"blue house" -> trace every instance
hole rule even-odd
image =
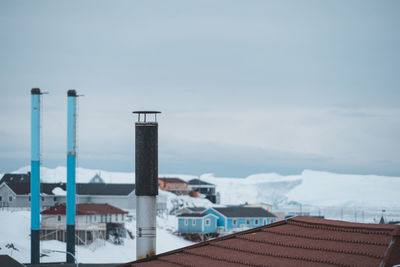
[[[185,213],[178,216],[178,232],[183,233],[200,233],[204,234],[209,233],[217,233],[217,222],[218,218],[215,214]]]
[[[237,206],[233,207],[218,208],[216,207],[207,209],[203,214],[211,214],[217,216],[217,232],[233,232],[243,230],[248,228],[252,228],[261,226],[276,222],[276,216],[270,212],[262,208],[258,207],[250,207]]]

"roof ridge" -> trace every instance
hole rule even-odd
[[[272,253],[268,251],[263,252],[265,253],[254,252],[256,251],[251,251],[239,248],[232,248],[230,247],[229,249],[248,253],[253,254],[273,257],[291,259],[298,260],[310,262],[324,263],[334,265],[345,267],[353,267],[354,265],[342,263],[337,263],[332,260],[313,259],[302,256],[294,256],[282,255],[278,253]],[[219,244],[209,244],[212,246],[228,249],[229,248],[224,247]],[[193,255],[197,255],[195,254],[193,253]],[[263,265],[261,266],[266,266],[264,265]]]
[[[247,240],[246,241],[258,243],[275,245],[285,247],[295,248],[313,250],[329,252],[338,253],[357,255],[371,257],[379,259],[381,258],[381,256],[372,254],[373,253],[365,253],[357,251],[346,251],[342,249],[331,249],[312,246],[303,245],[286,244],[282,242],[278,242],[264,241],[251,239],[245,236],[239,236],[236,238],[240,239]],[[325,240],[328,241],[332,241],[330,240]],[[365,244],[368,245],[372,245],[370,244]]]
[[[299,237],[314,240],[319,240],[334,241],[341,242],[358,244],[377,245],[381,246],[385,246],[388,244],[381,242],[364,241],[354,240],[342,239],[338,238],[329,238],[315,237],[311,237],[307,235],[303,235],[294,233],[286,233],[271,231],[268,229],[263,229],[262,231],[279,235],[288,236]]]
[[[378,227],[373,229],[365,227],[349,226],[343,226],[328,224],[309,222],[304,222],[290,219],[286,221],[290,224],[308,228],[324,229],[333,231],[346,232],[360,233],[367,234],[377,234],[382,235],[382,234],[390,236],[393,229],[385,228],[381,227],[381,228]],[[383,233],[381,232],[384,231]]]

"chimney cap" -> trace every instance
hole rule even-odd
[[[160,111],[134,111],[131,113],[138,114],[158,114],[162,112]]]
[[[75,96],[76,97],[77,96],[76,91],[77,90],[72,89],[70,90],[68,90],[67,95],[70,96]]]
[[[31,91],[32,96],[33,95],[37,94],[40,95],[41,93],[39,88],[32,88]]]
[[[162,112],[160,111],[134,111],[131,113],[138,114],[138,123],[140,124],[145,123],[143,124],[153,123],[157,123],[157,114],[159,114]],[[147,119],[147,114],[154,114],[154,121],[152,122],[148,122]],[[143,121],[141,121],[141,114],[143,114]]]

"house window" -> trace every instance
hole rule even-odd
[[[267,220],[265,218],[264,220],[264,225],[268,224],[267,223]]]
[[[237,220],[235,219],[233,219],[233,225],[236,226],[237,224]]]
[[[54,196],[53,201],[57,201],[57,197],[55,197]]]
[[[61,221],[61,216],[59,215],[57,219],[59,221]]]
[[[184,223],[187,227],[188,223],[188,219],[185,219],[184,222]]]
[[[111,216],[113,215],[109,214],[108,218],[109,216],[109,222],[113,221],[112,220]]]
[[[0,195],[0,201],[2,201],[2,197]]]
[[[121,215],[121,220],[124,221],[124,214]]]
[[[29,196],[29,201],[31,201],[31,196]],[[1,196],[0,199],[1,201]]]
[[[97,215],[94,215],[94,220],[96,223],[97,219]]]
[[[115,219],[117,223],[118,221],[118,214],[115,214]]]
[[[208,226],[210,225],[210,219],[206,219],[205,221],[205,225]]]
[[[192,219],[192,225],[195,226],[196,224],[196,219]]]
[[[9,196],[9,200],[11,203],[12,199],[12,196]]]
[[[44,201],[44,197],[41,197],[41,200]]]
[[[247,219],[246,222],[247,225],[250,225],[250,219]]]
[[[258,219],[255,219],[255,225],[258,225],[259,221]]]
[[[101,221],[99,222],[103,223],[104,219],[104,215],[100,215],[100,219]]]

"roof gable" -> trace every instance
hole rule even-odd
[[[239,266],[247,265],[254,266],[262,266],[268,262],[268,266],[357,266],[361,267],[376,266],[392,266],[400,262],[400,226],[352,223],[314,218],[296,217],[291,219],[233,234],[154,256],[150,258],[123,265],[124,266]]]
[[[90,179],[89,183],[104,183],[102,184],[106,183],[104,181],[99,174],[96,173],[96,175]]]

